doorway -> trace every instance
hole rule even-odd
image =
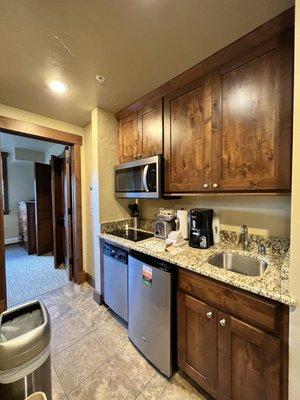
[[[69,151],[69,146],[23,137],[1,132],[0,137],[3,176],[2,175],[4,202],[5,206],[4,215],[5,257],[6,269],[7,303],[9,307],[40,296],[45,293],[65,285],[73,278],[71,254],[71,242],[72,226],[70,217],[71,211],[71,192]]]
[[[9,182],[4,178],[7,177],[7,163],[1,163],[1,173],[2,177],[0,211],[0,312],[10,305],[19,302],[23,290],[17,289],[18,294],[15,299],[8,298],[11,294],[10,288],[6,284],[13,275],[10,271],[12,259],[27,257],[31,257],[32,264],[42,268],[44,263],[49,266],[50,260],[52,264],[51,275],[46,280],[42,270],[40,280],[45,286],[43,290],[47,291],[53,289],[53,285],[62,285],[61,277],[63,276],[66,283],[72,280],[79,284],[85,281],[85,275],[82,264],[81,200],[80,147],[83,139],[79,136],[8,118],[0,117],[0,128],[1,132],[22,140],[35,140],[47,142],[57,150],[50,155],[49,162],[45,162],[31,158],[28,162],[33,162],[34,168],[34,198],[26,201],[26,212],[30,213],[30,208],[34,209],[33,213],[35,221],[30,223],[35,227],[29,235],[29,227],[25,228],[27,235],[23,235],[18,231],[18,243],[5,243],[5,223],[7,208],[7,199],[5,195]],[[24,288],[24,272],[16,274]],[[22,151],[13,152],[15,158],[21,157]],[[27,296],[26,300],[31,296],[28,289],[23,291]],[[7,253],[7,271],[5,267],[5,255]],[[27,275],[33,275],[28,268]],[[32,286],[36,286],[38,279],[36,279]],[[11,245],[9,252],[4,250]],[[37,272],[36,266],[33,272]],[[21,264],[26,265],[27,261]],[[56,278],[52,279],[55,273]]]

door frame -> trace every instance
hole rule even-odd
[[[71,174],[72,202],[72,252],[74,276],[74,282],[80,284],[86,281],[86,276],[83,267],[82,240],[82,215],[81,192],[81,156],[82,136],[77,135],[36,124],[23,121],[3,116],[0,116],[0,130],[4,132],[20,136],[53,142],[70,146]],[[7,308],[6,288],[5,265],[0,265],[0,313]],[[5,259],[4,234],[4,224],[3,211],[1,206],[0,225],[0,262]]]

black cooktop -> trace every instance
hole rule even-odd
[[[112,235],[113,235],[129,240],[136,242],[150,238],[154,236],[153,234],[137,230],[133,229],[129,229],[128,231],[124,230],[118,230],[110,232],[107,232]]]

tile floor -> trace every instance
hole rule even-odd
[[[86,283],[80,286],[69,284],[41,297],[48,309],[52,320],[52,366],[53,400],[110,400],[115,399],[160,400],[203,400],[210,399],[207,395],[201,394],[194,388],[189,380],[181,374],[177,373],[169,380],[163,377],[136,349],[131,343],[128,338],[126,329],[121,322],[112,315],[106,307],[97,305],[92,299],[92,288]]]

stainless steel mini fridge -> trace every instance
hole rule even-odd
[[[174,278],[172,266],[158,259],[135,252],[131,252],[129,258],[128,296],[129,320],[128,325],[129,337],[134,344],[147,359],[159,370],[168,377],[172,377],[174,361],[173,352],[176,328],[173,321],[175,304],[174,297]]]

